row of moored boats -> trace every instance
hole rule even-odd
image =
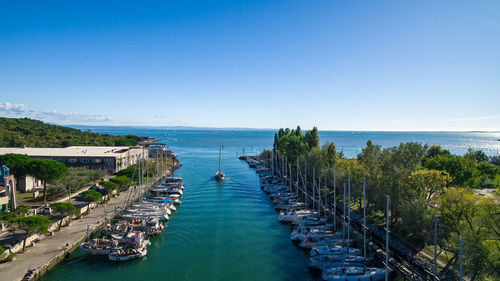
[[[374,259],[363,254],[361,249],[352,247],[354,239],[346,239],[345,232],[334,232],[335,226],[331,223],[317,211],[309,209],[304,202],[301,201],[295,192],[277,177],[271,175],[271,170],[265,167],[264,163],[254,158],[244,159],[249,163],[250,167],[256,168],[260,178],[261,186],[264,192],[268,193],[271,200],[273,200],[274,207],[279,213],[279,220],[283,223],[289,223],[294,227],[290,237],[295,244],[309,252],[309,266],[312,270],[321,272],[321,276],[325,280],[340,281],[371,281],[384,280],[387,270],[368,266]]]
[[[149,240],[152,237],[161,235],[164,228],[163,222],[169,220],[171,215],[179,207],[184,188],[184,184],[181,177],[170,177],[165,179],[159,184],[154,186],[143,192],[141,183],[139,186],[139,200],[131,204],[120,214],[119,219],[111,223],[106,222],[104,226],[100,228],[100,238],[88,239],[80,245],[80,249],[92,255],[106,255],[110,261],[124,261],[131,260],[143,257],[147,255],[147,247],[151,244]]]

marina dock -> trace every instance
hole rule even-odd
[[[363,237],[363,215],[354,210],[349,210],[349,218],[342,215],[345,210],[342,202],[338,201],[341,196],[340,191],[337,195],[337,202],[334,201],[331,195],[325,192],[325,184],[322,185],[316,181],[308,180],[303,175],[300,170],[294,171],[290,166],[286,164],[284,159],[280,159],[276,154],[274,159],[262,159],[257,156],[240,156],[239,159],[247,162],[251,168],[256,168],[258,173],[262,173],[263,170],[267,170],[271,175],[267,182],[261,182],[262,185],[267,184],[272,184],[288,186],[292,192],[297,194],[301,202],[305,202],[306,208],[311,208],[324,216],[328,222],[336,222],[335,228],[339,231],[342,223],[346,224],[349,221],[351,237]],[[430,262],[423,260],[415,255],[412,251],[396,238],[390,236],[388,263],[388,267],[392,272],[396,272],[406,280],[426,281],[427,280],[443,280],[433,274]],[[366,241],[367,249],[383,264],[385,264],[386,255],[385,244],[385,230],[379,227],[366,222],[366,229],[369,234]]]
[[[16,256],[13,261],[0,264],[0,281],[38,280],[52,268],[60,262],[69,254],[78,248],[81,242],[85,241],[87,234],[93,232],[103,225],[105,214],[109,219],[115,216],[114,212],[115,208],[120,210],[125,208],[141,196],[149,187],[174,172],[170,170],[166,170],[163,174],[145,184],[147,188],[143,188],[140,192],[134,193],[134,187],[130,187],[127,192],[123,192],[111,199],[107,203],[102,204],[90,211],[91,212],[77,220],[73,220],[69,226],[64,227],[59,231],[37,242],[35,246],[27,248],[25,252]],[[175,168],[179,167],[178,162]]]

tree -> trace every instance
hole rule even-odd
[[[405,184],[407,190],[405,193],[405,197],[409,200],[417,200],[423,203],[425,208],[429,208],[434,201],[444,190],[448,186],[451,181],[451,177],[446,173],[442,171],[422,169],[412,173],[408,178]]]
[[[423,169],[412,173],[407,179],[404,185],[406,188],[402,194],[401,207],[401,234],[405,236],[412,236],[424,242],[426,237],[428,237],[433,228],[432,225],[434,210],[433,206],[435,205],[436,199],[445,189],[451,180],[448,174],[441,171]]]
[[[64,184],[69,194],[68,202],[72,201],[71,200],[71,197],[72,191],[76,191],[79,188],[83,186],[83,184],[80,178],[76,177],[65,177]]]
[[[67,169],[65,165],[54,160],[50,159],[34,159],[29,162],[29,173],[39,179],[43,181],[44,189],[44,203],[46,203],[47,195],[47,184],[49,183],[51,184],[58,180],[62,179],[67,172]]]
[[[118,193],[120,190],[119,186],[115,183],[111,181],[100,181],[99,184],[100,185],[106,189],[110,195],[111,195],[114,190],[116,190]]]
[[[92,170],[84,168],[87,170],[87,171],[89,175],[88,176],[90,181],[95,181],[99,179],[103,178],[106,173],[102,170],[94,169]]]
[[[63,220],[65,216],[69,216],[71,221],[71,219],[73,215],[78,215],[80,214],[80,210],[73,205],[72,203],[66,202],[59,202],[51,205],[52,210],[61,215],[61,219],[60,220],[58,229],[60,230],[62,225]]]
[[[134,167],[128,167],[128,168],[121,170],[116,174],[119,176],[126,176],[131,179],[136,178],[137,178],[138,172],[138,170]]]
[[[317,179],[320,175],[322,171],[326,166],[324,161],[324,157],[320,147],[316,147],[308,149],[305,155],[305,159],[307,160],[308,171],[307,172],[307,177],[311,179],[311,182],[313,179],[313,171],[314,173],[315,179],[317,182]],[[303,145],[307,146],[306,144]]]
[[[129,177],[125,176],[116,176],[118,177],[111,178],[110,181],[120,186],[121,189],[124,189],[129,187],[131,183],[131,181]]]
[[[458,241],[460,237],[464,239],[465,259],[465,272],[474,280],[479,277],[489,275],[498,276],[500,265],[498,261],[500,254],[500,205],[491,198],[484,198],[476,195],[468,189],[462,188],[450,188],[438,199],[439,209],[439,217],[442,228],[439,235],[446,235],[446,244],[443,246],[456,255],[448,263],[456,262],[458,254]]]
[[[108,146],[119,146],[117,145],[133,146],[137,145],[139,137],[133,135],[119,136],[115,135],[94,133],[90,131],[85,132],[80,130],[67,127],[46,124],[40,121],[34,120],[27,118],[8,118],[0,117],[0,147],[21,147],[24,145],[31,147],[65,147],[73,145]]]
[[[102,170],[94,170],[81,167],[76,168],[70,167],[68,171],[62,180],[58,181],[64,189],[61,191],[64,193],[68,193],[71,195],[75,191],[82,187],[87,185],[94,181],[103,177],[104,173]],[[54,187],[53,185],[48,191],[50,192]]]
[[[17,216],[25,216],[31,208],[27,206],[19,206],[17,209],[12,212],[8,212],[6,213],[0,212],[0,224],[5,223],[7,223],[12,219]]]
[[[300,126],[297,126],[296,131],[295,129],[295,134],[296,136],[300,136],[301,138],[302,134],[302,131]]]
[[[371,201],[380,201],[381,206],[385,201],[385,197],[381,189],[382,189],[380,183],[382,175],[381,164],[381,158],[382,150],[380,145],[374,145],[371,140],[368,140],[365,149],[364,147],[359,155],[358,153],[358,159],[365,168],[366,174],[366,184],[368,187],[366,191],[367,195],[368,203]]]
[[[498,156],[493,156],[489,158],[490,163],[496,166],[500,166],[500,155],[496,155]]]
[[[28,164],[31,160],[32,159],[28,156],[20,154],[6,154],[4,155],[0,155],[0,165],[4,165],[8,167],[9,168],[11,173],[17,178],[18,178],[22,177],[26,175],[28,170]]]
[[[319,147],[320,145],[320,140],[318,131],[317,127],[313,127],[313,129],[306,132],[305,135],[305,140],[310,150],[311,149],[315,147]]]
[[[294,135],[290,134],[289,135],[285,135],[280,138],[278,148],[279,146],[279,151],[282,156],[287,156],[288,160],[294,163],[294,161],[298,156],[302,156],[307,150],[307,146],[304,141],[304,136],[299,136]]]
[[[484,162],[482,161],[488,162],[488,156],[481,150],[476,150],[472,148],[468,148],[468,152],[462,157],[467,158],[473,160],[474,160],[479,163],[480,162]]]
[[[477,169],[481,177],[480,184],[483,184],[489,180],[489,182],[493,181],[498,174],[500,174],[500,167],[496,166],[485,161],[481,161],[477,166]]]
[[[326,142],[323,146],[322,151],[323,153],[324,161],[328,167],[333,167],[338,157],[338,155],[336,147],[334,143],[332,142],[333,143]]]
[[[283,136],[285,135],[285,130],[282,128],[280,128],[278,132],[278,139],[279,139]]]
[[[29,234],[36,233],[47,233],[50,222],[48,218],[44,216],[38,215],[25,217],[24,216],[12,218],[9,222],[10,226],[14,229],[19,229],[25,231],[25,235],[23,245],[23,251],[24,253],[27,237],[28,239]]]
[[[428,158],[433,157],[438,155],[442,155],[446,156],[447,155],[451,155],[451,153],[447,150],[443,149],[440,145],[433,145],[428,148],[426,153],[425,158]]]
[[[275,133],[274,136],[273,148],[279,148],[279,138],[277,133]]]
[[[397,221],[401,213],[401,205],[405,191],[404,184],[408,177],[414,172],[418,170],[422,167],[422,162],[426,148],[419,143],[413,142],[409,142],[407,143],[402,143],[396,147],[390,147],[383,150],[381,156],[381,163],[380,167],[382,171],[381,184],[386,190],[385,194],[389,194],[391,198],[391,215],[394,224]],[[382,202],[383,201],[379,200],[380,208],[383,209]]]
[[[365,179],[367,174],[364,167],[357,159],[353,158],[354,159],[341,158],[336,161],[336,177],[338,182],[346,183],[347,185],[349,174],[351,177],[351,190],[352,202],[358,202],[360,207],[362,206],[362,185],[363,179]]]
[[[477,169],[477,163],[474,159],[453,155],[440,155],[427,158],[424,162],[424,167],[428,169],[433,169],[438,170],[445,171],[449,173],[452,179],[451,185],[456,186],[462,186],[475,187],[479,186],[481,180],[479,171]]]
[[[90,204],[93,202],[100,202],[102,199],[102,195],[98,192],[94,190],[89,189],[89,190],[83,192],[79,194],[79,199],[83,201],[88,203],[87,208],[87,212],[90,212]]]

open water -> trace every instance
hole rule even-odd
[[[42,279],[46,280],[184,280],[315,280],[319,278],[307,272],[307,255],[289,242],[290,226],[279,224],[278,216],[268,198],[259,187],[258,176],[245,162],[237,159],[242,154],[255,154],[272,146],[274,131],[259,130],[251,131],[173,131],[122,127],[124,128],[99,128],[92,131],[114,134],[135,134],[159,138],[175,151],[182,166],[175,174],[184,178],[185,188],[182,204],[171,218],[162,236],[153,239],[146,258],[117,264],[107,261],[107,257],[86,256],[79,249]],[[456,154],[464,154],[469,147],[483,150],[489,155],[497,155],[500,148],[500,133],[403,132],[320,132],[321,143],[332,140],[347,157],[356,157],[368,139],[384,147],[397,145],[401,142],[414,141],[430,144],[439,144]],[[212,179],[217,169],[219,140],[224,144],[222,168],[228,177],[221,185]]]

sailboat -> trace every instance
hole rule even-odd
[[[221,166],[221,157],[222,147],[222,143],[220,143],[219,158],[219,168],[215,175],[215,180],[217,181],[221,181],[225,179],[225,175],[223,171],[222,173]]]

